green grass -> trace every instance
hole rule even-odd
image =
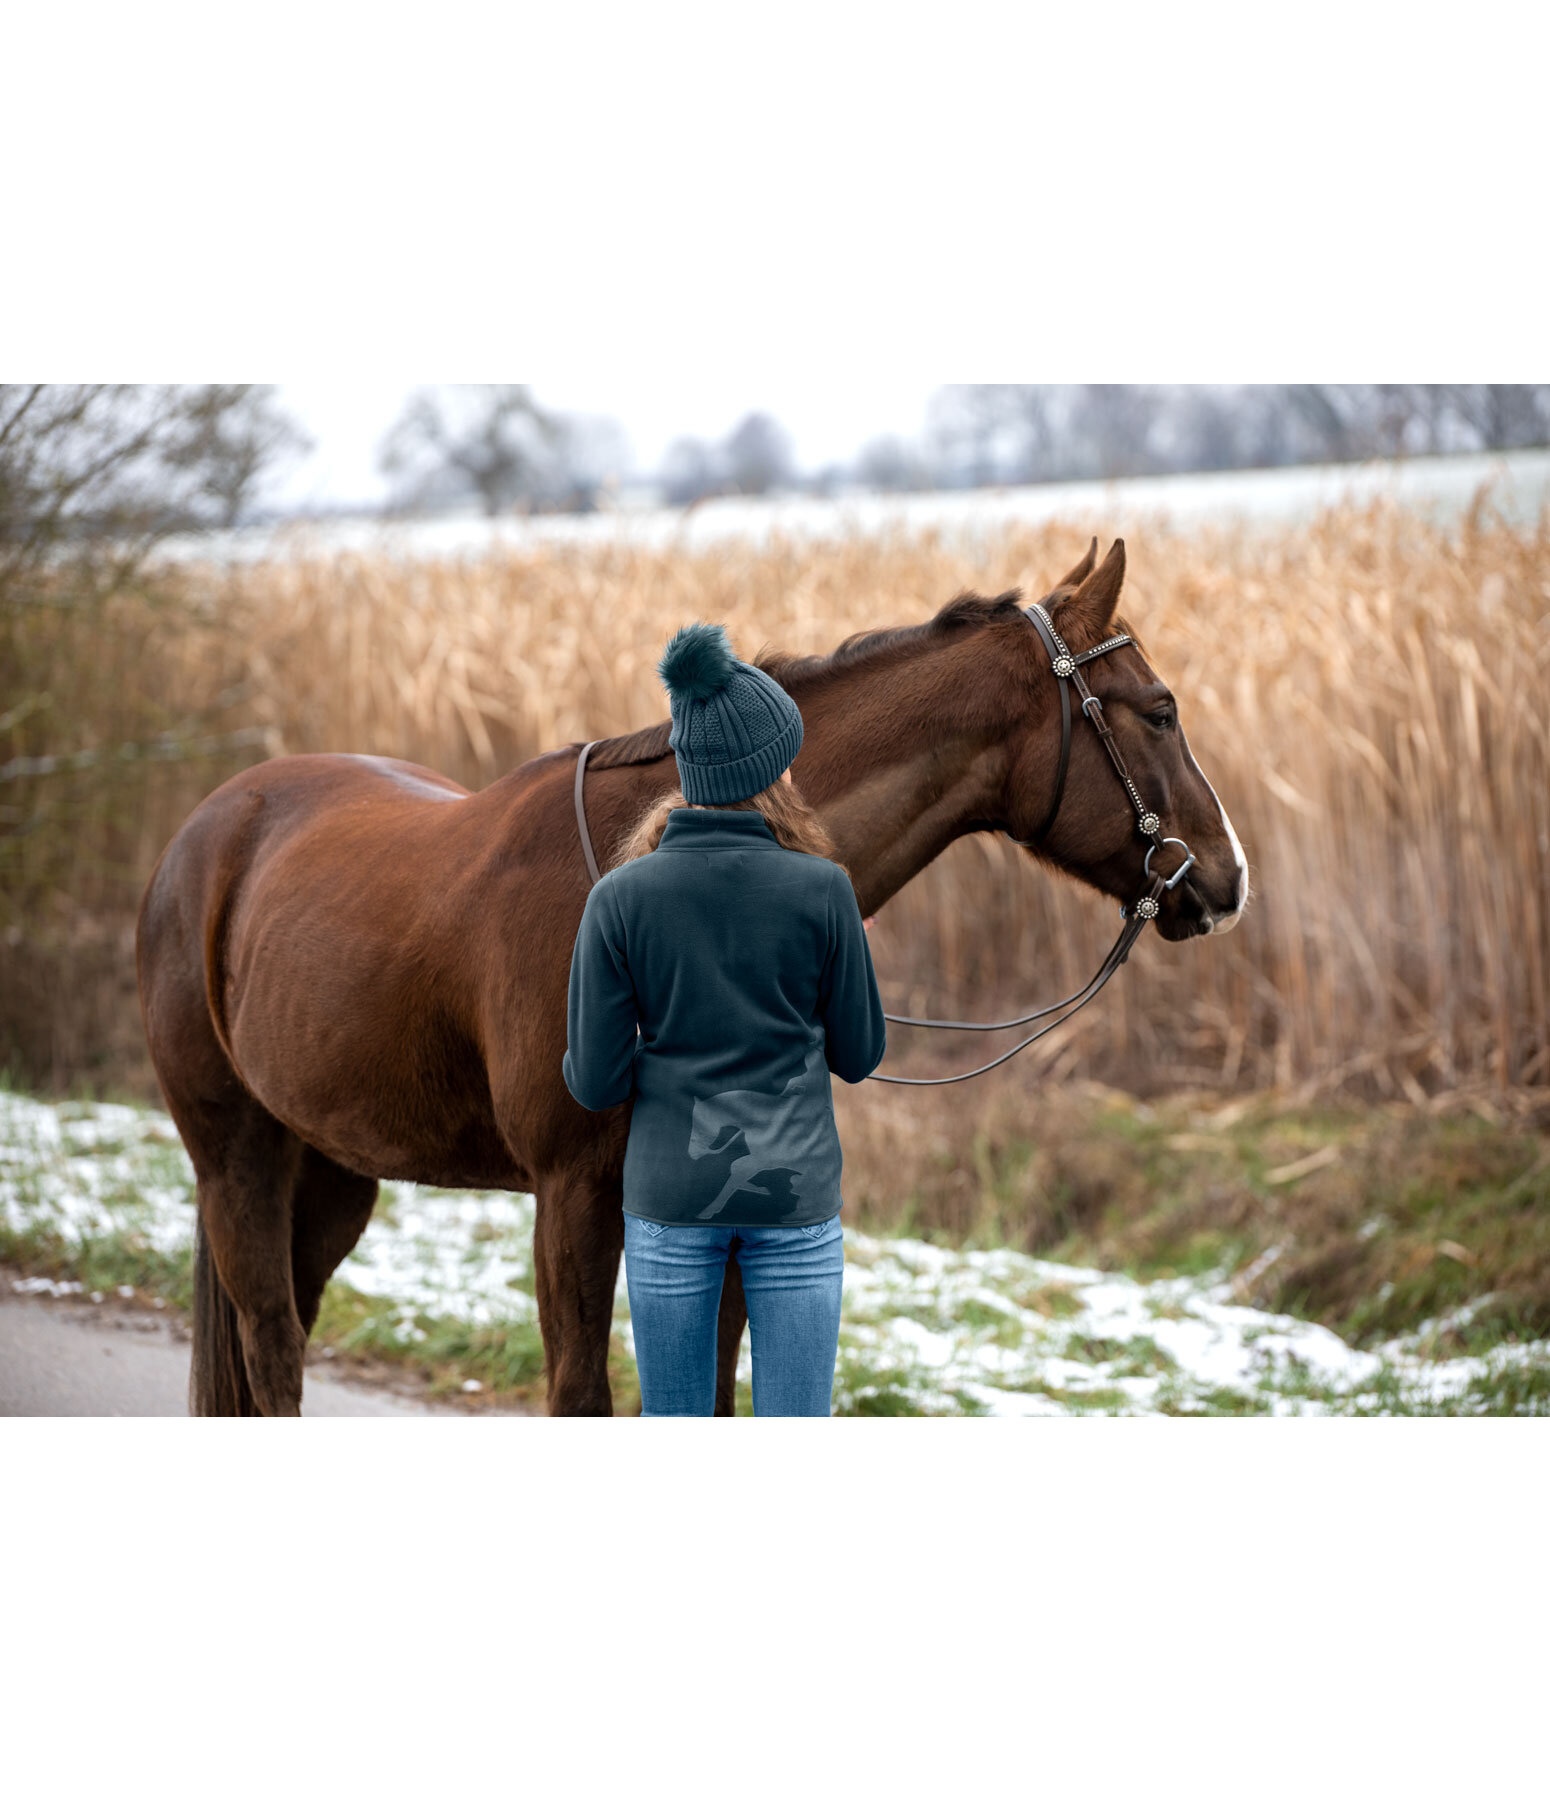
[[[1461,1115],[1437,1118],[1406,1108],[1310,1107],[1289,1112],[1266,1100],[1203,1111],[1184,1099],[1141,1104],[1113,1095],[1103,1102],[1052,1110],[1042,1182],[1029,1178],[1039,1156],[1031,1140],[1013,1136],[993,1146],[981,1131],[971,1143],[977,1245],[1005,1243],[1058,1261],[1119,1270],[1145,1281],[1240,1271],[1272,1247],[1282,1252],[1246,1295],[1253,1303],[1326,1324],[1354,1344],[1369,1345],[1411,1331],[1472,1301],[1486,1303],[1454,1347],[1476,1353],[1494,1345],[1550,1336],[1550,1133],[1531,1124]],[[1329,1147],[1337,1160],[1287,1182],[1268,1178]],[[933,1211],[932,1195],[918,1194],[909,1208],[919,1218]],[[1005,1216],[1013,1194],[1020,1198],[1020,1217]]]
[[[159,1252],[131,1234],[96,1238],[79,1247],[46,1230],[15,1232],[0,1224],[0,1261],[28,1275],[79,1281],[87,1291],[111,1292],[124,1285],[149,1298],[160,1298],[167,1306],[184,1312],[192,1307],[192,1270],[188,1257]]]
[[[1106,1366],[1112,1377],[1125,1379],[1171,1373],[1177,1370],[1177,1362],[1150,1337],[1136,1335],[1124,1340],[1082,1336],[1077,1332],[1067,1336],[1062,1347],[1062,1355],[1069,1359]]]
[[[837,1368],[833,1397],[833,1411],[835,1417],[917,1417],[927,1415],[918,1390],[906,1376],[890,1371],[874,1371],[846,1361],[843,1355]]]
[[[395,1302],[363,1295],[337,1280],[327,1287],[312,1342],[333,1349],[339,1356],[395,1362],[427,1376],[432,1393],[459,1391],[464,1380],[477,1379],[493,1394],[532,1398],[543,1374],[543,1345],[536,1322],[478,1326],[423,1311],[407,1313]]]
[[[1227,1388],[1217,1388],[1189,1395],[1167,1388],[1158,1396],[1157,1411],[1173,1417],[1237,1417],[1264,1416],[1273,1410],[1273,1402],[1271,1396]]]

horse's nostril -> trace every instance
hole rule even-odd
[[[1233,930],[1238,924],[1242,917],[1242,907],[1236,907],[1232,910],[1216,916],[1213,921],[1211,929],[1215,934],[1220,935]]]

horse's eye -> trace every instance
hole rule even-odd
[[[1159,707],[1147,715],[1148,720],[1157,730],[1171,730],[1176,722],[1176,715],[1172,705]]]

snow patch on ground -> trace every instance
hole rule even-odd
[[[338,1277],[359,1292],[399,1303],[407,1311],[423,1311],[481,1326],[537,1319],[537,1304],[531,1292],[534,1200],[528,1195],[444,1193],[407,1183],[383,1183],[377,1214],[356,1249],[341,1267]]]
[[[1483,1356],[1438,1356],[1433,1349],[1447,1330],[1465,1326],[1481,1302],[1369,1352],[1353,1348],[1325,1327],[1236,1303],[1242,1277],[1139,1282],[1126,1276],[1038,1259],[1010,1250],[950,1250],[917,1239],[875,1237],[846,1229],[847,1266],[836,1401],[837,1411],[976,1412],[1023,1417],[1092,1412],[1229,1411],[1235,1399],[1278,1413],[1393,1410],[1403,1405],[1466,1402],[1472,1384],[1545,1360],[1543,1344],[1503,1345]],[[47,1234],[74,1250],[115,1235],[170,1255],[186,1255],[193,1235],[193,1172],[169,1119],[152,1109],[37,1101],[0,1092],[0,1228],[19,1236]],[[530,1195],[451,1192],[386,1181],[372,1224],[335,1279],[397,1310],[392,1328],[403,1342],[419,1341],[437,1319],[484,1327],[536,1323],[532,1255],[535,1203]],[[60,1297],[82,1293],[81,1283],[39,1277],[12,1283],[21,1292]],[[616,1291],[614,1329],[623,1351],[634,1356],[623,1268]],[[739,1377],[752,1373],[746,1337]]]
[[[921,1400],[957,1391],[988,1412],[1026,1416],[1091,1409],[1122,1413],[1209,1408],[1213,1394],[1262,1398],[1273,1412],[1352,1410],[1343,1403],[1384,1380],[1409,1404],[1456,1400],[1475,1382],[1545,1357],[1541,1344],[1503,1346],[1485,1356],[1436,1359],[1425,1350],[1456,1317],[1371,1351],[1357,1350],[1324,1326],[1234,1303],[1235,1282],[1221,1279],[1140,1282],[1125,1276],[1044,1261],[1009,1250],[955,1252],[909,1241],[871,1238],[851,1232],[841,1359]]]

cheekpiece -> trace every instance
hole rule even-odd
[[[1076,665],[1073,658],[1065,653],[1054,658],[1052,666],[1054,674],[1061,679],[1069,679],[1075,672]]]
[[[1154,812],[1149,811],[1142,814],[1138,821],[1138,828],[1143,835],[1151,836],[1156,834],[1160,828],[1160,817]]]

